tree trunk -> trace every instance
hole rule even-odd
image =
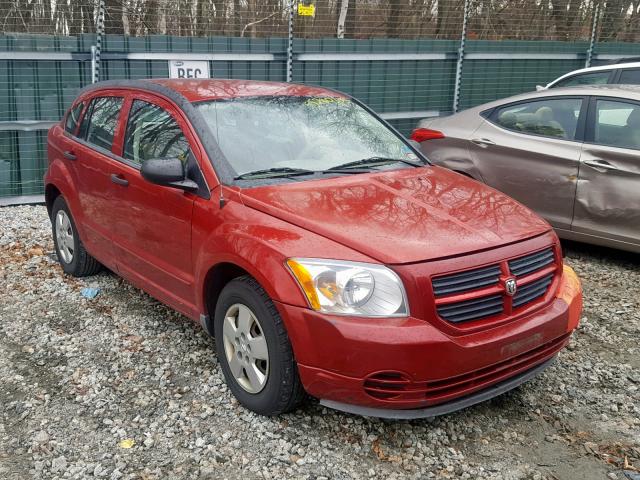
[[[387,29],[386,33],[387,37],[392,38],[398,38],[401,36],[402,12],[402,0],[389,0],[389,11],[387,19]]]
[[[123,10],[123,5],[121,0],[105,0],[105,10],[104,33],[108,34],[124,35]]]
[[[158,33],[159,11],[158,0],[148,0],[144,6],[144,13],[142,17],[142,24],[143,30],[147,35]]]
[[[341,0],[340,13],[339,11],[337,30],[337,38],[344,39],[345,31],[345,24],[349,7],[349,0]]]

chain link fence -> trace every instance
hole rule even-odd
[[[98,79],[169,77],[169,60],[207,60],[210,77],[303,82],[342,90],[364,101],[404,133],[408,133],[420,118],[443,115],[501,97],[533,89],[571,70],[640,54],[640,5],[634,0],[547,0],[315,0],[0,0],[0,197],[41,194],[42,176],[46,166],[46,130],[61,117],[81,87]]]

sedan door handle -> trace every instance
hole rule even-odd
[[[77,158],[73,151],[64,151],[63,154],[64,157],[69,160],[75,161]]]
[[[613,165],[606,161],[602,160],[587,160],[583,162],[583,163],[597,170],[599,169],[608,170],[620,170],[619,168],[614,165]]]
[[[493,141],[489,139],[483,138],[473,138],[475,139],[471,139],[471,142],[483,148],[485,148],[489,146],[495,145],[497,144]]]
[[[120,175],[116,174],[111,174],[111,181],[116,184],[123,186],[128,186],[129,184],[128,180],[124,179]]]

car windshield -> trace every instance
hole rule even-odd
[[[349,99],[334,97],[262,96],[256,97],[201,102],[196,104],[214,134],[221,149],[237,176],[246,178],[247,173],[269,170],[273,176],[282,171],[281,176],[287,176],[288,172],[305,170],[314,173],[372,158],[398,159],[398,162],[390,161],[365,162],[363,169],[412,168],[410,162],[422,164],[410,148],[392,131],[367,111]]]

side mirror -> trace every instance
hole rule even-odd
[[[168,159],[152,159],[144,161],[141,168],[141,174],[144,179],[154,184],[175,188],[187,191],[194,192],[198,190],[198,185],[193,181],[186,178],[185,170],[183,162],[177,158],[170,158]]]

